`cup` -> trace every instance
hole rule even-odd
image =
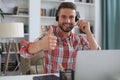
[[[74,80],[74,70],[70,69],[64,69],[64,71],[62,70],[60,70],[60,80]]]

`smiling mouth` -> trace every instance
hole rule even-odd
[[[69,24],[64,24],[64,26],[63,24],[64,28],[71,28],[73,27]]]
[[[62,25],[68,27],[71,25],[67,24]]]

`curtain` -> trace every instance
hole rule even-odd
[[[105,49],[120,49],[120,0],[101,0],[101,13],[102,11],[101,15],[101,19],[102,21],[101,20],[102,24],[102,48]]]

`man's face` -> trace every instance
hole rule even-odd
[[[60,9],[58,16],[59,16],[58,20],[59,18],[58,23],[58,24],[60,28],[63,32],[69,32],[73,29],[75,22],[76,11],[68,8],[64,8]]]

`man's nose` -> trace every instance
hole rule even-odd
[[[69,20],[71,19],[67,18],[66,17],[65,22],[69,23],[71,21]]]

